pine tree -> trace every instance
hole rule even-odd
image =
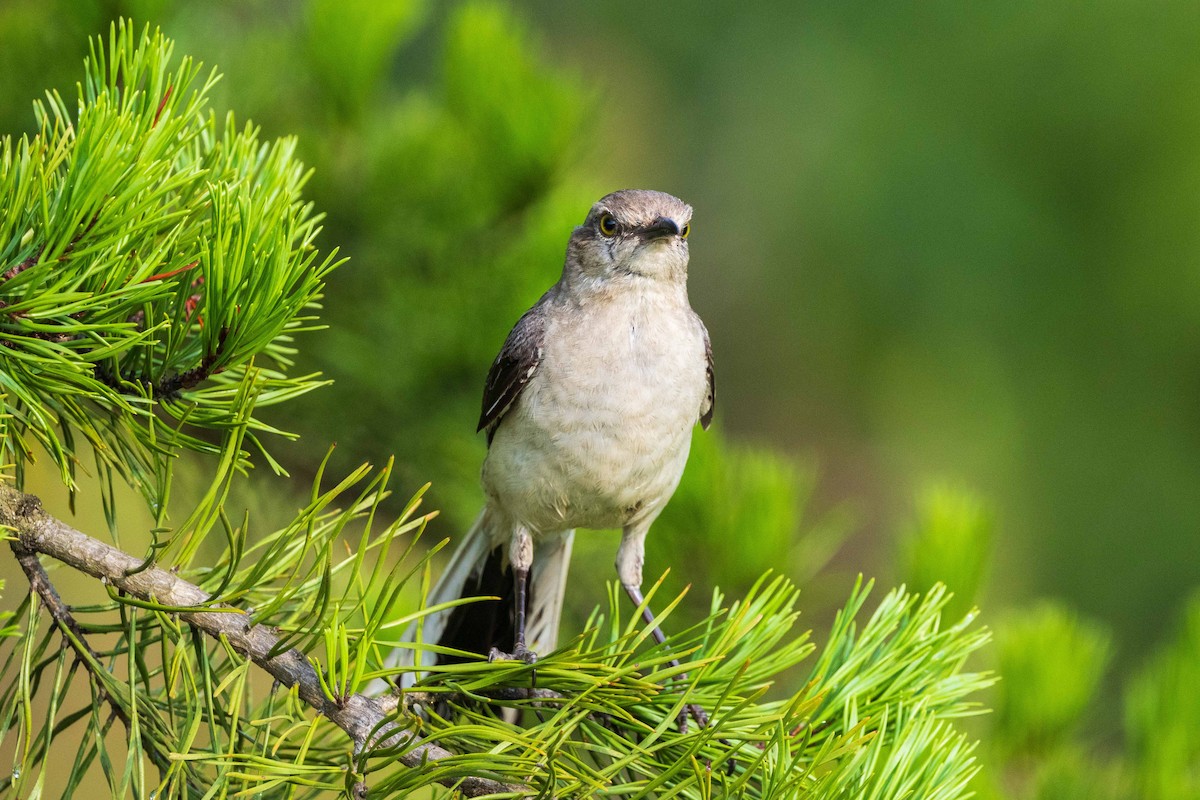
[[[798,590],[783,576],[764,576],[741,598],[714,591],[708,616],[655,646],[636,610],[623,608],[615,591],[580,633],[536,664],[471,662],[429,670],[413,690],[380,699],[362,693],[403,628],[435,609],[399,609],[405,586],[427,585],[432,549],[421,546],[420,491],[395,515],[380,505],[390,492],[391,464],[332,478],[318,470],[306,505],[277,530],[260,531],[231,499],[255,463],[282,472],[270,454],[271,440],[287,434],[264,422],[259,411],[322,386],[321,376],[296,374],[293,358],[316,321],[321,289],[340,259],[316,246],[321,217],[301,195],[308,173],[296,158],[294,140],[262,141],[254,127],[216,118],[205,102],[218,75],[173,54],[173,44],[158,32],[124,23],[93,44],[73,111],[57,94],[36,105],[37,134],[0,143],[0,450],[3,454],[0,518],[28,585],[0,631],[0,734],[14,761],[3,787],[16,796],[76,795],[102,784],[114,797],[401,796],[420,789],[478,795],[803,798],[961,798],[977,768],[972,745],[955,721],[979,710],[970,697],[991,680],[963,664],[989,637],[973,617],[946,618],[949,593],[938,584],[920,595],[897,588],[864,612],[872,584],[859,582],[820,648],[797,628]],[[24,485],[34,457],[52,462],[66,491],[78,491],[82,466],[90,461],[104,489],[108,531],[82,531],[46,513]],[[106,599],[95,605],[71,605],[58,592],[65,566],[98,581]],[[121,484],[133,487],[153,519],[144,541],[117,519]],[[206,487],[187,498],[172,492],[182,453],[201,457]],[[705,729],[681,724],[688,703],[703,705],[712,719]],[[660,601],[663,621],[681,600]]]

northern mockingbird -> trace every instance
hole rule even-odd
[[[576,528],[621,528],[623,532],[615,563],[620,582],[634,603],[641,606],[645,536],[677,487],[687,459],[693,425],[710,426],[715,401],[712,356],[707,330],[689,304],[686,288],[692,208],[674,196],[656,191],[624,190],[600,198],[570,237],[561,278],[514,326],[488,373],[478,429],[486,431],[489,450],[481,472],[487,504],[428,598],[430,606],[469,596],[498,595],[502,600],[468,604],[433,615],[424,624],[424,641],[486,655],[533,659],[532,651],[555,647],[573,536]]]

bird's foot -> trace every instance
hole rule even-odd
[[[538,659],[537,654],[527,648],[523,642],[518,642],[511,653],[505,653],[494,647],[489,651],[488,658],[489,663],[500,660],[515,661],[521,661],[529,665],[535,664]],[[537,688],[537,669],[531,672],[530,681],[531,692]]]
[[[501,661],[520,661],[531,665],[537,662],[538,658],[537,654],[530,650],[522,643],[518,643],[512,653],[506,653],[493,646],[489,652],[488,657],[488,662]]]

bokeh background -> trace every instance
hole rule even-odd
[[[1001,633],[996,658],[1070,708],[1029,739],[1013,733],[998,751],[1067,753],[1031,786],[1023,766],[980,791],[1066,796],[1072,764],[1140,742],[1130,686],[1177,648],[1200,647],[1200,604],[1180,633],[1187,598],[1200,582],[1200,6],[1193,2],[797,3],[654,5],[641,2],[237,2],[6,0],[0,6],[0,133],[32,132],[31,100],[52,87],[70,97],[89,41],[120,14],[161,25],[182,52],[224,72],[215,100],[273,136],[296,135],[313,173],[309,195],[328,216],[324,241],[352,259],[332,278],[323,315],[330,328],[303,341],[302,361],[336,383],[279,411],[272,421],[303,436],[275,450],[299,482],[267,482],[250,501],[286,509],[333,440],[335,470],[396,454],[404,487],[431,481],[440,534],[453,535],[476,513],[483,441],[473,433],[483,375],[513,321],[557,278],[568,231],[603,192],[631,186],[669,190],[695,206],[690,293],[714,340],[719,396],[716,434],[698,438],[687,480],[651,542],[650,573],[670,567],[669,590],[692,583],[702,609],[713,586],[742,588],[771,566],[805,584],[816,628],[861,571],[886,583],[945,579]],[[603,533],[579,542],[580,617],[601,599],[616,538]],[[1031,649],[1072,651],[1050,668],[1023,663]],[[1198,772],[1197,746],[1184,729],[1183,762]],[[1084,687],[1079,700],[1054,696],[1064,681]]]

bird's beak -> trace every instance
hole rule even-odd
[[[654,220],[651,224],[642,228],[640,232],[644,239],[651,241],[671,236],[678,236],[680,232],[679,227],[675,221],[669,218],[660,216]]]

